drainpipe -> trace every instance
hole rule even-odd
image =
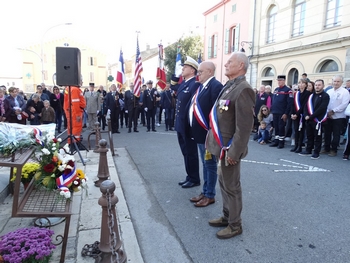
[[[253,36],[252,41],[252,50],[251,57],[253,57],[254,51],[255,37],[254,39],[255,35],[255,27],[256,11],[256,0],[254,0],[254,8],[253,23],[253,27],[252,32],[253,30],[252,38]],[[252,84],[252,64],[249,58],[249,61],[251,68],[250,80],[250,84]]]
[[[221,69],[220,82],[222,82],[223,71],[224,67],[223,59],[225,50],[225,42],[224,44],[225,40],[225,9],[226,5],[225,0],[223,0],[223,8],[224,6],[223,19],[222,38],[222,50],[221,65]]]

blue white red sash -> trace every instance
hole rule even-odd
[[[42,133],[41,130],[35,127],[36,128],[33,128],[34,135],[35,137],[35,141],[42,146],[44,146],[44,144],[41,140]]]
[[[314,118],[314,120],[317,124],[316,126],[316,130],[318,130],[318,135],[321,135],[321,123],[325,121],[326,121],[327,117],[327,112],[326,112],[323,118],[320,120],[319,121],[317,117]],[[314,93],[310,95],[308,101],[307,106],[309,114],[312,115],[314,114],[314,107],[312,99],[314,95]]]
[[[209,116],[210,124],[213,134],[214,137],[221,149],[219,158],[222,159],[224,158],[226,152],[230,147],[232,143],[233,139],[233,137],[230,139],[227,146],[224,146],[222,136],[218,126],[218,121],[217,116],[216,103],[215,103],[211,111]]]
[[[192,100],[193,106],[193,113],[195,117],[198,122],[203,128],[203,129],[208,130],[209,128],[208,124],[205,118],[198,101],[198,95],[200,91],[200,88],[198,88],[196,93]]]
[[[300,112],[299,111],[301,107],[300,102],[300,91],[297,91],[295,94],[294,99],[294,103],[296,111],[296,112]],[[304,115],[300,114],[299,127],[299,129],[297,130],[301,131],[302,127],[302,122],[303,116]]]
[[[66,187],[68,188],[73,182],[77,176],[76,171],[75,165],[72,170],[69,174],[63,174],[57,178],[56,179],[56,183],[59,189],[63,188],[62,189],[62,190]]]

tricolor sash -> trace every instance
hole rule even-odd
[[[294,99],[294,103],[296,111],[297,112],[299,111],[301,107],[300,102],[300,91],[297,91],[295,94]],[[304,115],[300,114],[299,126],[298,130],[301,131],[302,127],[302,120],[303,116]]]
[[[193,108],[193,113],[195,117],[198,122],[202,127],[204,129],[207,131],[209,128],[208,124],[205,118],[200,106],[198,102],[198,95],[200,91],[200,88],[198,88],[196,93],[194,97],[192,98]]]
[[[321,135],[321,123],[325,121],[326,121],[327,117],[327,112],[326,112],[323,118],[320,120],[319,121],[317,117],[314,118],[314,120],[317,124],[315,129],[318,130],[318,135]],[[310,115],[313,115],[314,113],[314,107],[312,99],[314,95],[314,93],[312,93],[309,97],[307,105],[308,111]]]
[[[72,170],[69,174],[63,174],[57,178],[56,179],[56,183],[59,189],[64,189],[64,187],[66,187],[68,188],[73,182],[77,176],[76,171],[75,165]]]
[[[42,133],[41,130],[35,127],[36,128],[33,128],[35,139],[36,142],[42,146],[44,146],[44,144],[41,140]]]
[[[223,159],[227,150],[229,149],[232,143],[233,139],[233,137],[230,139],[227,146],[224,146],[222,136],[218,126],[217,114],[216,107],[216,103],[215,103],[210,113],[209,117],[210,123],[214,138],[220,147],[221,148],[220,153],[220,159]]]

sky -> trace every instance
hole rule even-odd
[[[202,35],[204,31],[204,18],[203,13],[222,0],[101,0],[94,1],[68,0],[53,1],[49,0],[14,0],[8,1],[0,1],[1,18],[0,29],[1,34],[0,55],[0,76],[17,65],[20,54],[17,48],[24,48],[31,45],[63,37],[73,38],[80,43],[88,45],[107,54],[107,62],[114,63],[118,61],[121,47],[126,60],[136,53],[136,32],[139,31],[139,39],[140,51],[145,50],[147,43],[152,48],[157,47],[161,40],[164,46],[174,42],[190,29]],[[72,25],[59,25],[65,23],[72,23]]]

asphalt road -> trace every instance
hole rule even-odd
[[[289,144],[283,149],[271,148],[253,141],[249,141],[249,154],[242,162],[241,177],[243,196],[243,234],[227,240],[218,240],[215,235],[219,229],[208,226],[208,220],[221,216],[222,202],[219,186],[217,185],[216,203],[204,208],[196,208],[189,200],[192,196],[199,195],[202,186],[183,190],[177,183],[185,178],[185,173],[182,156],[177,141],[176,132],[164,132],[164,124],[157,128],[158,132],[146,132],[146,127],[139,127],[140,133],[128,133],[126,128],[120,129],[121,133],[113,135],[116,154],[114,159],[145,263],[171,262],[180,263],[191,262],[206,263],[233,262],[248,263],[257,262],[262,263],[269,262],[274,263],[303,262],[331,263],[350,262],[350,193],[349,189],[350,181],[349,169],[350,161],[343,161],[340,149],[336,158],[323,155],[317,160],[291,153]]]

